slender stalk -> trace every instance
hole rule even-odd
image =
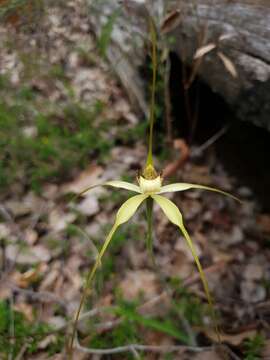
[[[151,165],[153,165],[153,129],[154,125],[155,109],[155,96],[156,92],[157,70],[157,37],[155,24],[153,18],[149,17],[149,22],[151,39],[152,47],[152,80],[151,97],[150,104],[149,127],[149,133],[148,152],[146,166]]]
[[[146,209],[147,227],[147,249],[151,259],[152,263],[154,264],[153,245],[153,199],[150,197],[149,196],[146,200]]]

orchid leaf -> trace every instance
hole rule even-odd
[[[73,346],[77,325],[82,307],[86,298],[87,290],[92,282],[99,265],[101,262],[102,258],[106,251],[109,245],[114,234],[118,227],[129,220],[134,214],[143,201],[147,198],[147,195],[142,194],[136,195],[128,199],[119,209],[116,215],[115,223],[107,236],[103,245],[98,255],[93,267],[90,270],[87,276],[85,287],[82,295],[80,303],[74,322],[71,340],[70,345],[70,352],[72,353]]]
[[[183,234],[187,244],[191,252],[197,267],[207,299],[211,309],[215,326],[216,332],[219,339],[219,332],[217,328],[216,322],[216,318],[214,310],[212,298],[209,289],[208,283],[203,270],[195,248],[193,243],[185,227],[183,222],[183,218],[181,213],[177,206],[171,201],[163,196],[157,195],[152,195],[153,199],[156,201],[170,221],[177,226],[178,226]]]
[[[236,197],[232,195],[231,194],[215,188],[202,185],[193,184],[187,183],[175,183],[171,184],[163,186],[162,187],[158,194],[160,194],[170,192],[174,192],[183,191],[191,189],[199,189],[206,190],[219,193],[232,198],[237,201],[241,203],[242,201]]]

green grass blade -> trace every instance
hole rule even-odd
[[[177,339],[181,341],[187,345],[189,340],[187,336],[178,329],[170,320],[164,321],[150,317],[146,317],[138,313],[136,309],[126,306],[124,307],[119,307],[113,311],[115,311],[117,315],[123,316],[129,320],[137,323],[144,326],[144,327],[148,328],[164,333]]]
[[[115,11],[109,16],[107,21],[103,26],[101,30],[101,33],[98,39],[97,44],[99,51],[100,55],[104,58],[106,57],[106,53],[111,40],[111,38],[114,26],[119,15],[119,11],[118,9]]]

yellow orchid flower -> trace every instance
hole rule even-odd
[[[106,238],[93,267],[87,276],[85,288],[86,290],[92,281],[104,255],[112,239],[114,234],[119,226],[127,222],[135,213],[141,204],[149,199],[157,203],[169,220],[171,222],[179,228],[182,233],[191,252],[199,272],[204,290],[211,308],[213,308],[212,301],[207,281],[194,246],[192,241],[184,225],[182,214],[176,205],[169,199],[161,195],[165,193],[184,191],[191,189],[202,189],[217,192],[230,197],[240,202],[240,200],[228,193],[215,188],[202,185],[186,183],[173,183],[168,185],[162,186],[162,179],[161,175],[158,175],[152,165],[147,165],[142,175],[138,179],[138,185],[133,184],[128,182],[115,180],[106,182],[102,184],[93,186],[88,188],[81,193],[82,194],[98,186],[106,186],[123,189],[137,193],[124,202],[117,212],[114,224]],[[73,331],[73,337],[74,339],[77,324],[86,295],[86,291],[83,292],[79,308],[76,315]],[[73,343],[73,338],[71,342],[71,348]]]

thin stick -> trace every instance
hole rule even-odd
[[[75,345],[77,349],[85,353],[92,354],[103,355],[110,354],[114,354],[126,352],[133,352],[134,350],[141,351],[147,351],[156,353],[175,352],[179,351],[183,352],[188,351],[197,353],[207,351],[213,348],[211,347],[196,347],[192,346],[172,345],[167,346],[149,345],[133,344],[112,348],[104,349],[100,349],[86,348],[80,345],[76,337],[76,341]]]
[[[29,344],[25,343],[20,350],[18,354],[15,359],[15,360],[19,360],[23,359],[23,357],[28,347],[28,345]]]
[[[195,156],[199,155],[212,145],[228,131],[229,127],[229,125],[227,125],[222,128],[216,133],[211,137],[204,143],[197,148],[193,150],[192,149],[191,156]]]

